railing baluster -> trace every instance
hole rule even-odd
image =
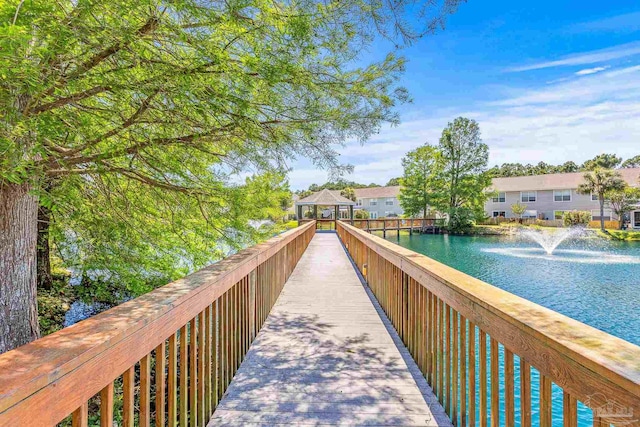
[[[438,303],[438,361],[437,365],[438,375],[438,395],[440,403],[444,406],[444,336],[444,304],[441,299],[437,299]]]
[[[507,426],[515,426],[514,405],[515,400],[514,383],[514,357],[512,352],[505,347],[504,353],[505,361],[504,369],[505,385],[505,421]]]
[[[551,427],[552,415],[551,409],[552,401],[551,403],[552,384],[550,379],[544,375],[540,373],[540,427]]]
[[[428,313],[428,350],[427,354],[428,358],[428,373],[427,380],[435,391],[435,383],[436,379],[435,372],[435,330],[436,320],[435,312],[436,310],[434,302],[434,296],[431,291],[427,291]]]
[[[140,401],[139,418],[139,423],[141,427],[150,427],[150,381],[151,383],[150,374],[150,358],[148,354],[140,360],[140,388],[139,397]]]
[[[205,417],[205,354],[207,350],[205,343],[205,319],[204,310],[198,314],[198,348],[197,352],[198,358],[197,381],[198,421],[198,425],[204,427],[207,421]]]
[[[451,415],[454,425],[458,426],[458,405],[459,363],[459,338],[458,313],[454,310],[452,310],[453,320],[452,318],[453,338],[452,369],[453,369],[452,384],[452,411]]]
[[[483,427],[487,425],[487,353],[487,347],[486,343],[487,339],[486,333],[480,328],[479,335],[479,342],[480,346],[479,353],[479,384],[480,388],[479,392],[480,400],[480,423]]]
[[[467,384],[467,331],[466,318],[460,314],[460,390],[461,388],[460,397],[460,426],[466,427],[467,423],[467,395],[468,391]]]
[[[105,387],[104,387],[100,393],[100,427],[113,427],[113,419],[114,411],[113,413],[114,393],[114,385],[112,381]]]
[[[164,341],[156,347],[155,354],[155,382],[156,386],[155,391],[155,411],[156,427],[165,427],[165,394],[166,390],[165,381],[166,360],[165,356],[166,348],[165,342]]]
[[[189,327],[189,386],[189,418],[191,427],[197,427],[198,423],[198,411],[197,398],[198,400],[197,385],[198,370],[197,361],[197,340],[196,317],[190,320]]]
[[[135,394],[134,390],[135,384],[135,366],[133,366],[123,373],[123,423],[124,427],[134,427],[135,408],[134,403]]]
[[[72,417],[72,427],[88,427],[88,404],[89,403],[85,402],[73,412]]]
[[[179,405],[179,414],[180,426],[186,427],[188,423],[188,344],[188,325],[184,325],[180,330],[180,382]]]
[[[176,427],[177,423],[177,389],[178,385],[177,380],[177,337],[175,333],[169,338],[168,365],[168,427]]]
[[[452,369],[451,346],[451,310],[449,304],[444,304],[445,310],[444,309],[445,322],[444,326],[445,338],[445,360],[444,364],[445,372],[445,412],[452,418],[452,378],[451,373]]]
[[[521,393],[521,427],[531,427],[531,370],[529,364],[521,358],[520,361],[520,373],[521,379],[520,383]]]
[[[476,426],[476,338],[476,328],[473,322],[469,321],[469,328],[468,326],[469,334],[468,354],[469,364],[469,397],[468,401],[469,405],[469,426]]]
[[[204,357],[205,368],[204,377],[204,397],[205,413],[208,420],[212,413],[212,396],[211,387],[212,383],[211,378],[211,360],[213,349],[212,345],[211,322],[211,305],[208,305],[205,310],[205,348],[206,346]]]
[[[499,383],[499,374],[498,370],[499,362],[499,343],[492,337],[490,337],[490,347],[491,385],[491,427],[499,427],[500,423],[500,406]]]
[[[232,339],[231,335],[232,329],[231,317],[232,319],[231,311],[231,307],[232,301],[231,296],[231,292],[230,290],[225,293],[225,306],[224,304],[225,312],[225,355],[224,359],[225,373],[225,381],[224,381],[222,393],[224,393],[230,383],[231,379],[231,357]]]
[[[563,427],[577,427],[577,401],[569,392],[563,391]]]
[[[213,333],[212,342],[213,349],[212,356],[212,410],[214,411],[219,401],[220,377],[220,369],[219,365],[220,357],[220,335],[221,331],[219,321],[220,323],[219,313],[220,299],[214,301],[212,308],[212,335]]]

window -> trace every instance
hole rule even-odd
[[[506,193],[502,192],[500,193],[498,193],[497,197],[492,197],[492,202],[495,203],[502,203],[506,202]]]
[[[359,206],[362,206],[363,202],[362,199],[358,199],[356,203],[358,207]]]
[[[557,211],[554,211],[554,219],[557,220],[562,220],[566,211],[559,210],[555,210]]]
[[[394,198],[387,198],[385,204],[388,206],[393,206],[394,204]]]
[[[565,190],[554,190],[554,201],[559,202],[564,202],[571,201],[571,191],[572,190],[569,189]]]
[[[591,193],[591,201],[599,201],[599,197],[598,194]]]
[[[537,195],[537,191],[526,191],[520,193],[521,195],[521,202],[526,202],[524,203],[532,202],[536,202]]]
[[[370,219],[377,219],[378,217],[378,213],[376,212],[370,212]]]
[[[592,221],[598,221],[601,219],[600,216],[600,209],[596,209],[591,211],[592,215]],[[603,218],[606,221],[611,221],[612,217],[612,213],[611,209],[604,209],[604,213]]]
[[[371,199],[370,202],[370,206],[377,206],[377,199]]]
[[[493,211],[492,214],[493,218],[497,218],[500,217],[505,218],[506,216],[506,212],[504,211]]]
[[[533,219],[537,218],[537,210],[527,210],[523,213],[522,218],[533,218]]]

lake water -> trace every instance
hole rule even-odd
[[[570,239],[562,243],[551,256],[537,245],[517,237],[487,236],[409,235],[401,234],[399,238],[394,234],[388,234],[387,239],[404,247],[423,254],[498,287],[640,346],[640,243],[613,242],[600,239]],[[554,425],[562,426],[562,391],[554,385],[553,396]],[[534,425],[539,425],[537,411],[539,407],[538,378],[534,369],[532,380],[532,402]],[[592,414],[588,408],[579,404],[579,426],[590,426]],[[519,396],[519,384],[516,380],[516,396]],[[504,385],[501,377],[501,391]],[[517,380],[520,373],[516,371]]]

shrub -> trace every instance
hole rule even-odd
[[[591,213],[588,211],[577,211],[573,211],[565,212],[563,217],[563,221],[564,225],[569,227],[576,226],[587,226],[591,220]]]
[[[357,219],[369,219],[369,212],[364,210],[356,210],[354,213],[354,218]]]
[[[463,234],[467,233],[471,231],[473,227],[474,213],[470,209],[464,208],[455,208],[450,211],[449,220],[447,226],[448,231],[451,233]]]

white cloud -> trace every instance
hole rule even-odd
[[[593,74],[604,71],[610,68],[610,66],[604,66],[602,67],[597,67],[580,70],[574,74],[580,76]]]
[[[385,128],[364,145],[350,143],[339,150],[344,161],[355,165],[355,172],[346,178],[357,182],[385,184],[389,179],[402,174],[401,161],[406,152],[426,142],[437,143],[443,128],[457,116],[469,117],[479,122],[484,142],[490,146],[490,165],[507,162],[536,163],[542,161],[553,164],[559,164],[570,160],[580,163],[603,152],[613,152],[625,159],[640,154],[640,65],[588,74],[553,84],[540,83],[538,88],[523,90],[507,87],[502,92],[504,97],[494,102],[480,102],[469,108],[442,111],[426,110],[419,114],[411,112],[412,119],[397,126]],[[290,181],[293,188],[302,188],[313,182],[326,182],[325,171],[314,171],[307,166],[293,172]]]
[[[514,67],[506,70],[508,72],[518,72],[565,66],[572,66],[590,64],[628,57],[640,54],[640,42],[632,42],[613,47],[570,55],[560,59],[551,61],[545,61],[523,66]]]

